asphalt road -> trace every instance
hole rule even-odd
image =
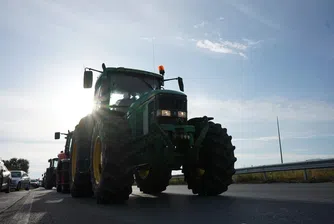
[[[22,191],[13,191],[9,193],[1,192],[0,193],[0,213],[5,210],[7,209],[29,193],[29,191],[24,191],[24,190]],[[0,222],[1,224],[1,219]]]
[[[156,223],[160,224],[167,223],[199,223],[203,224],[214,223],[262,224],[277,223],[324,223],[334,224],[334,183],[322,183],[319,184],[232,184],[227,192],[218,197],[204,198],[192,195],[186,186],[169,186],[165,193],[157,197],[139,193],[135,186],[129,201],[121,205],[97,205],[94,198],[74,199],[68,194],[61,194],[53,190],[46,190],[41,188],[27,192],[25,196],[6,210],[0,213],[0,223],[8,224],[53,223],[88,223],[92,224],[111,223]],[[6,196],[0,193],[0,202]]]

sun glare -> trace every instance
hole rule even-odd
[[[61,108],[56,111],[58,119],[61,123],[60,125],[69,129],[73,129],[75,125],[79,122],[81,118],[87,115],[92,112],[94,104],[93,98],[93,94],[91,91],[79,90],[72,90],[74,91],[64,93],[64,95],[56,97],[58,99],[55,103],[55,108]]]

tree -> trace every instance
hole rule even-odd
[[[3,161],[6,167],[10,170],[22,170],[28,173],[29,167],[29,161],[25,159],[21,158],[17,159],[18,158],[12,158],[9,160],[5,160]]]

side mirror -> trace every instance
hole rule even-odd
[[[178,77],[178,83],[180,91],[184,92],[184,88],[183,79],[180,77]]]
[[[60,139],[60,132],[55,132],[55,137],[53,138],[57,139]]]
[[[85,71],[84,74],[84,88],[90,88],[92,87],[93,77],[93,72],[91,71]]]
[[[49,159],[48,161],[50,164],[51,160],[51,159]]]

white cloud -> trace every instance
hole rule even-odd
[[[193,27],[197,29],[197,28],[201,28],[208,24],[206,21],[202,21],[201,23],[197,24],[196,23]]]
[[[243,37],[243,41],[247,42],[247,45],[250,46],[257,45],[263,41],[261,40],[255,41],[250,39],[244,38]]]
[[[248,58],[244,53],[240,52],[239,51],[239,55],[246,59],[248,59]]]
[[[207,49],[213,52],[228,54],[232,54],[239,55],[244,58],[248,58],[247,57],[244,53],[238,51],[247,49],[247,46],[241,43],[236,42],[224,41],[217,42],[213,42],[209,40],[198,40],[196,46],[200,48]]]
[[[196,45],[197,47],[207,49],[211,51],[220,53],[229,54],[235,54],[235,52],[231,49],[227,47],[226,46],[219,43],[215,43],[208,40],[199,40]]]
[[[223,21],[224,19],[224,17],[219,17],[218,19],[219,21]]]
[[[221,41],[221,43],[220,41],[221,45],[231,47],[229,48],[233,48],[239,50],[245,50],[247,49],[247,45],[241,44],[241,43],[226,41]]]

